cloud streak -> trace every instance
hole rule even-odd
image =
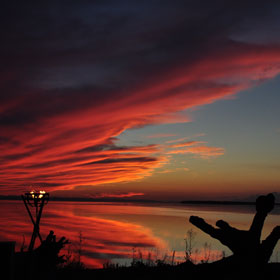
[[[196,147],[192,147],[185,149],[169,151],[168,153],[171,154],[191,154],[195,156],[196,157],[204,159],[214,158],[219,156],[224,155],[226,149],[218,147],[200,146],[194,146]]]
[[[171,148],[179,148],[192,146],[200,144],[207,143],[204,141],[187,141],[189,142],[185,142],[177,144],[170,145]]]
[[[159,134],[148,135],[147,138],[165,138],[177,136],[176,134],[161,133],[157,133]]]
[[[138,196],[142,196],[146,194],[142,193],[137,193],[133,192],[129,192],[127,193],[103,193],[92,195],[93,198],[126,198]]]

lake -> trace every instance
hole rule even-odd
[[[194,227],[188,221],[190,215],[201,216],[208,222],[214,225],[217,220],[222,219],[228,222],[233,226],[242,229],[248,229],[255,213],[254,206],[204,205],[192,205],[160,203],[114,203],[92,202],[58,202],[50,201],[44,208],[40,229],[43,240],[52,229],[59,240],[63,235],[72,242],[63,253],[76,257],[81,248],[81,260],[86,266],[98,268],[102,267],[104,263],[110,262],[130,265],[132,258],[159,259],[170,261],[173,255],[175,261],[184,261],[186,244],[185,239],[190,242],[190,234],[192,243],[192,258],[196,263],[206,259],[212,261],[231,254],[230,250],[219,242]],[[16,241],[16,251],[23,247],[27,249],[33,228],[29,217],[22,201],[7,201],[1,200],[0,205],[0,241]],[[273,227],[280,224],[280,207],[276,206],[272,213],[267,217],[262,235],[263,239],[272,231]],[[278,261],[280,254],[280,243],[279,241],[270,261]],[[39,239],[35,245],[39,246]]]

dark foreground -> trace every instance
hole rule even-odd
[[[280,273],[280,263],[268,263],[263,266],[255,267],[249,260],[246,262],[237,262],[229,257],[224,258],[218,261],[212,263],[194,264],[190,261],[176,265],[172,265],[160,262],[155,265],[149,265],[144,262],[138,262],[132,263],[129,267],[113,265],[108,265],[101,269],[89,269],[83,266],[82,263],[72,263],[65,265],[50,265],[49,258],[39,261],[39,255],[21,253],[15,255],[15,259],[14,268],[9,276],[0,278],[4,280],[70,280],[117,279],[155,280],[156,279],[204,279],[227,280],[235,279],[242,280],[242,279],[271,280],[279,279]],[[1,267],[2,277],[6,272],[8,267]],[[4,260],[1,261],[0,266],[4,264]]]
[[[6,280],[10,279],[17,280],[93,280],[97,279],[99,280],[120,279],[124,280],[129,279],[141,280],[184,279],[195,279],[199,280],[202,279],[229,280],[233,279],[244,280],[242,279],[272,280],[279,279],[280,271],[280,263],[269,263],[264,269],[257,271],[252,271],[239,267],[235,267],[223,269],[222,267],[218,267],[212,264],[193,265],[192,263],[185,263],[180,265],[174,266],[169,265],[153,267],[144,266],[140,267],[125,267],[100,269],[72,268],[62,268],[52,271],[27,271],[23,269],[14,271],[12,278],[0,278]]]
[[[255,279],[270,280],[279,279],[280,273],[280,263],[269,263],[266,268],[261,271],[251,272],[235,267],[229,270],[215,267],[211,264],[196,265],[185,263],[177,266],[149,267],[126,267],[102,269],[86,269],[82,270],[62,269],[57,271],[56,278],[50,278],[53,279],[62,279],[60,280],[69,279],[77,279],[81,280],[96,279],[143,279],[145,280],[152,279],[217,279],[229,280],[234,279]]]
[[[273,194],[259,196],[256,201],[256,212],[249,230],[240,230],[229,225],[226,221],[218,220],[215,227],[207,223],[202,217],[192,216],[189,219],[192,224],[219,241],[230,249],[234,254],[212,263],[204,263],[195,265],[190,261],[176,265],[170,265],[160,262],[155,266],[150,266],[143,263],[136,263],[128,267],[109,266],[103,269],[86,269],[82,266],[63,266],[64,257],[59,255],[60,250],[70,242],[64,237],[57,241],[53,231],[51,231],[45,240],[42,240],[41,244],[38,248],[20,252],[14,253],[14,242],[3,243],[0,247],[2,259],[0,260],[2,276],[6,270],[8,276],[4,280],[69,280],[73,279],[78,280],[101,279],[142,279],[146,280],[153,279],[206,279],[227,280],[236,279],[240,280],[245,279],[270,280],[279,279],[280,273],[280,263],[268,263],[270,258],[277,243],[280,238],[280,226],[276,226],[268,236],[263,240],[261,240],[261,234],[264,222],[268,214],[273,210],[275,203],[275,198]],[[34,232],[38,234],[38,227],[34,227]]]

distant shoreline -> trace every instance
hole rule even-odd
[[[255,205],[255,202],[247,201],[203,201],[197,200],[199,201],[194,200],[190,200],[188,201],[182,201],[179,203],[186,204],[190,204],[194,205],[198,204],[213,205]],[[280,203],[275,203],[275,205],[280,205]]]
[[[109,198],[91,198],[59,197],[52,197],[51,196],[50,201],[79,202],[114,202],[135,203],[175,203],[193,205],[255,205],[255,202],[251,201],[226,201],[220,200],[222,201],[216,200],[194,200],[172,201],[160,201],[154,200],[132,199],[123,199],[117,198],[119,199]],[[0,195],[0,200],[22,200],[20,196],[6,196]],[[280,205],[280,203],[275,203],[275,205]]]

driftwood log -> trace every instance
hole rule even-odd
[[[208,234],[212,237],[220,241],[224,245],[228,247],[233,253],[233,255],[208,265],[208,268],[227,273],[254,275],[257,275],[264,272],[267,264],[280,237],[280,226],[275,227],[265,240],[261,240],[261,235],[264,223],[268,213],[273,210],[275,203],[275,198],[273,194],[259,196],[256,200],[256,212],[249,230],[240,230],[229,225],[226,221],[218,220],[215,227],[207,223],[204,219],[197,216],[191,216],[189,219],[190,222],[204,232]]]

